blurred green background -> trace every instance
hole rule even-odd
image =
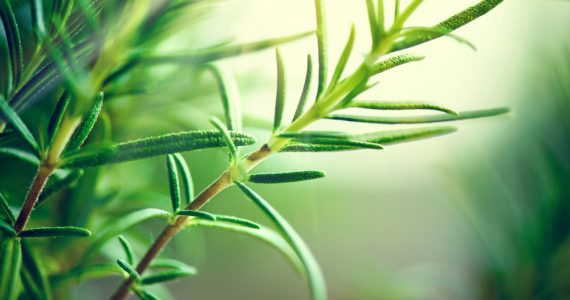
[[[310,245],[325,272],[331,299],[568,299],[570,295],[570,155],[570,25],[570,5],[567,1],[507,0],[491,13],[456,33],[477,45],[478,52],[445,38],[414,49],[413,53],[428,55],[426,60],[386,73],[378,86],[361,98],[385,100],[428,100],[460,110],[509,105],[514,111],[510,116],[462,122],[457,133],[445,137],[395,146],[379,152],[366,151],[337,154],[281,154],[260,165],[259,170],[294,170],[314,168],[328,172],[326,179],[294,184],[254,187],[285,215]],[[199,268],[199,276],[169,284],[176,299],[303,299],[307,296],[305,283],[278,253],[254,240],[224,232],[193,229],[180,234],[166,251]],[[169,78],[145,96],[115,97],[107,106],[113,125],[112,138],[118,141],[187,128],[208,128],[208,119],[222,110],[212,81],[207,74],[189,74],[184,78]],[[229,0],[187,16],[188,22],[196,22],[191,31],[179,34],[163,47],[178,49],[231,41],[243,42],[301,32],[314,28],[312,1]],[[106,167],[99,176],[103,177],[92,197],[83,193],[79,214],[61,217],[68,223],[90,222],[95,227],[98,220],[85,220],[85,215],[99,200],[111,199],[98,213],[148,206],[168,208],[169,204],[165,167],[161,158]],[[266,51],[219,62],[236,75],[248,132],[258,134],[260,142],[269,132],[275,87],[274,52]],[[364,1],[336,0],[327,2],[332,58],[339,55],[352,22],[357,27],[357,51],[365,52],[367,28]],[[282,47],[287,69],[289,100],[296,99],[301,91],[307,52],[315,53],[316,40],[309,38]],[[198,190],[204,187],[223,170],[228,159],[220,149],[186,154]],[[264,221],[262,215],[233,187],[207,205],[206,210]],[[432,24],[477,1],[428,0],[411,20],[412,24]],[[98,299],[111,293],[118,281],[112,279],[89,282],[76,289],[76,298]],[[159,225],[131,231],[131,241],[147,245],[158,233]],[[24,196],[6,186],[0,186],[14,204]],[[324,120],[314,128],[341,128],[346,125]],[[118,244],[110,243],[105,250],[112,254],[121,253]],[[360,132],[381,127],[364,125],[350,128]],[[39,216],[58,212],[45,209]],[[156,74],[169,71],[157,68]],[[33,109],[27,118],[34,119]],[[0,161],[8,169],[9,162]]]

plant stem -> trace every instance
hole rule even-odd
[[[34,207],[41,192],[53,170],[53,168],[49,165],[40,165],[37,173],[33,181],[23,206],[18,216],[14,226],[14,230],[19,233],[24,229]]]

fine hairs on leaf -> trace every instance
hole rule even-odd
[[[305,107],[306,107],[309,96],[313,75],[313,64],[311,55],[309,54],[307,57],[307,68],[303,87],[302,91],[296,110],[294,114],[293,121],[299,118],[305,111]]]
[[[194,198],[194,187],[192,177],[188,166],[183,156],[179,153],[175,153],[173,156],[177,167],[181,177],[183,184],[184,193],[186,200],[186,204],[189,204]]]
[[[278,173],[273,173],[253,174],[249,176],[249,181],[255,183],[271,184],[304,181],[316,179],[325,177],[325,173],[321,171],[313,170],[307,171],[301,171]]]
[[[166,155],[166,164],[168,176],[169,188],[169,192],[171,200],[172,208],[174,214],[179,210],[181,201],[180,189],[180,185],[178,173],[175,161],[173,155]]]
[[[89,237],[92,233],[88,230],[83,228],[70,226],[63,227],[41,227],[20,231],[19,236],[24,238],[47,237],[57,238],[64,237]]]
[[[285,69],[281,51],[277,47],[276,52],[277,74],[277,83],[276,94],[275,107],[273,127],[274,132],[280,128],[282,124],[284,109],[285,105],[286,89]]]

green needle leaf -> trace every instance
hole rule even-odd
[[[147,291],[143,290],[139,288],[135,288],[137,289],[133,289],[133,291],[137,297],[141,300],[160,300],[160,298],[153,294]]]
[[[167,168],[170,192],[170,197],[171,199],[173,212],[175,213],[179,210],[181,201],[180,190],[180,184],[177,170],[175,161],[173,155],[169,154],[166,158],[166,164]]]
[[[334,146],[338,146],[355,147],[365,149],[374,149],[379,150],[383,149],[382,145],[361,141],[354,140],[349,137],[341,135],[335,133],[323,132],[312,132],[290,133],[286,133],[279,134],[279,137],[284,138],[289,138],[294,139],[293,142],[300,142],[308,144],[325,145]]]
[[[355,29],[354,25],[352,25],[349,37],[337,64],[330,83],[329,86],[329,90],[333,88],[337,83],[340,79],[345,68],[352,51],[354,45],[355,35]]]
[[[447,114],[454,115],[458,115],[458,113],[450,109],[443,106],[438,105],[424,102],[381,102],[371,101],[358,100],[352,101],[349,105],[349,107],[353,107],[369,109],[380,110],[434,110],[443,112]]]
[[[304,113],[308,98],[312,81],[313,73],[313,67],[312,58],[310,54],[307,57],[307,69],[303,88],[298,104],[297,108],[294,115],[293,120],[294,121],[298,118]]]
[[[234,130],[241,131],[241,115],[239,111],[239,95],[236,90],[235,83],[229,80],[229,76],[223,72],[220,68],[214,65],[210,65],[209,69],[213,74],[218,86],[219,91],[222,99],[222,104],[224,111],[225,119],[228,130]]]
[[[70,226],[64,226],[60,227],[41,227],[25,230],[20,232],[19,236],[24,238],[47,237],[57,238],[62,237],[89,237],[92,233],[88,230],[83,228]]]
[[[235,217],[234,216],[222,215],[216,214],[215,217],[216,221],[225,222],[231,223],[247,227],[254,229],[261,229],[260,225],[252,221],[241,218]]]
[[[40,264],[39,256],[35,254],[27,241],[23,240],[21,241],[22,259],[23,264],[22,266],[22,270],[27,282],[27,284],[31,288],[26,288],[27,292],[34,292],[31,296],[33,299],[52,300],[52,293],[50,283],[47,278],[46,273],[43,268],[42,264]]]
[[[89,280],[119,275],[123,275],[122,269],[115,263],[101,263],[87,266],[83,266],[73,269],[62,274],[53,275],[50,279],[54,286],[58,286],[67,281],[72,281],[76,283],[81,283]]]
[[[281,53],[277,47],[276,51],[277,73],[277,85],[276,96],[275,109],[273,129],[274,132],[280,128],[282,124],[283,114],[285,105],[286,89],[285,69]]]
[[[326,83],[328,75],[328,56],[327,33],[325,17],[325,6],[324,4],[325,0],[315,0],[317,31],[318,54],[319,70],[318,77],[317,100],[324,91],[325,91],[327,83]]]
[[[118,238],[119,241],[121,246],[122,247],[126,257],[128,264],[132,265],[133,263],[134,265],[134,255],[132,249],[132,248],[129,243],[123,236],[119,235]]]
[[[312,253],[302,239],[288,222],[267,202],[263,198],[248,187],[241,183],[237,182],[235,183],[242,191],[249,198],[267,215],[289,243],[303,264],[305,268],[311,289],[311,293],[312,299],[326,299],[326,288],[322,272]]]
[[[21,248],[19,239],[5,239],[0,246],[0,289],[3,299],[10,300],[16,299],[17,293],[17,279],[20,273],[21,261]]]
[[[141,278],[139,273],[137,272],[135,268],[128,263],[120,259],[116,259],[118,260],[116,261],[120,268],[127,273],[129,277],[131,277],[134,281],[138,283],[138,281],[139,283]]]
[[[415,124],[428,123],[454,121],[477,118],[487,117],[505,114],[511,111],[507,108],[497,108],[495,109],[478,110],[461,112],[457,115],[451,115],[447,114],[443,115],[409,116],[405,117],[394,117],[372,116],[361,116],[341,114],[334,114],[328,117],[329,119],[345,121],[370,123],[385,124]]]
[[[372,68],[371,74],[374,75],[382,73],[389,70],[408,63],[420,61],[426,58],[425,56],[406,54],[401,54],[381,61],[374,64]]]
[[[299,171],[291,172],[275,173],[253,174],[248,177],[250,182],[267,184],[280,183],[294,182],[310,180],[321,178],[325,177],[325,173],[321,171],[315,170],[309,170],[305,171]]]
[[[38,166],[39,165],[39,161],[38,157],[26,151],[14,148],[10,148],[6,147],[8,148],[0,148],[0,155],[8,155],[30,164],[34,166]]]
[[[168,269],[185,270],[192,271],[196,272],[196,268],[193,267],[186,264],[185,263],[178,260],[165,258],[160,258],[153,260],[150,266],[151,269]]]
[[[230,162],[236,162],[239,158],[238,150],[231,137],[229,132],[222,122],[218,119],[217,118],[213,118],[210,120],[212,124],[220,133],[226,144],[228,149]]]
[[[179,172],[184,183],[184,192],[186,199],[187,204],[191,203],[194,198],[194,189],[193,182],[190,171],[186,162],[182,155],[178,153],[174,153],[174,159]]]
[[[8,47],[10,60],[11,74],[13,88],[17,88],[20,82],[22,72],[24,71],[24,55],[20,33],[16,19],[11,4],[12,1],[0,1],[0,18],[4,26],[4,31],[6,35],[6,40]]]
[[[129,213],[116,218],[113,218],[111,222],[105,222],[103,227],[96,230],[96,234],[93,238],[93,240],[88,249],[84,253],[80,261],[82,265],[106,243],[111,239],[117,236],[121,233],[132,227],[148,220],[158,218],[167,219],[172,215],[168,212],[160,209],[150,208],[146,208]]]
[[[36,140],[32,134],[18,115],[10,106],[3,96],[0,95],[0,113],[24,140],[39,154],[40,153],[40,149],[39,145]]]
[[[43,9],[43,0],[30,0],[30,6],[32,19],[33,31],[36,35],[38,40],[42,40],[46,34],[46,28],[44,20]]]
[[[419,36],[414,39],[408,39],[400,41],[394,44],[391,51],[397,51],[409,48],[430,41],[448,34],[486,14],[504,1],[502,0],[483,0],[476,4],[438,24],[433,27],[435,30],[432,34],[428,35]]]
[[[66,151],[73,151],[78,150],[88,137],[94,126],[97,120],[103,104],[104,98],[103,92],[99,92],[97,96],[93,105],[85,116],[83,121],[79,127],[75,131],[66,147]]]
[[[378,19],[376,13],[376,9],[374,4],[374,0],[366,0],[367,12],[369,23],[370,31],[372,39],[372,48],[374,48],[377,46],[379,42],[380,28],[378,23]]]
[[[18,234],[16,232],[11,225],[0,219],[0,231],[3,232],[6,236],[10,237],[14,237]]]
[[[42,191],[40,195],[36,204],[36,207],[40,205],[46,201],[50,197],[56,193],[67,187],[72,185],[77,182],[78,179],[83,175],[83,171],[79,170],[74,170],[61,179],[57,179],[53,181],[49,181],[45,188]]]
[[[50,119],[48,127],[48,149],[52,144],[54,139],[59,129],[60,125],[69,103],[71,96],[66,92],[64,92],[58,101]]]
[[[215,131],[189,131],[152,137],[111,145],[94,145],[89,149],[85,148],[71,153],[64,157],[60,167],[63,168],[82,168],[129,161],[168,154],[186,151],[225,146],[226,144],[221,134]],[[242,133],[231,132],[230,134],[236,146],[241,146],[254,144],[255,140],[252,136]]]
[[[406,39],[412,39],[414,40],[422,37],[423,36],[431,36],[435,33],[444,36],[448,37],[458,42],[466,45],[470,48],[475,51],[477,50],[476,46],[466,39],[452,33],[447,32],[441,30],[437,28],[421,27],[409,27],[411,28],[406,28],[402,30],[401,34],[401,38]]]
[[[143,277],[140,282],[143,285],[149,285],[159,283],[176,280],[184,277],[191,276],[197,274],[197,269],[190,270],[192,269],[185,270],[173,269],[175,270],[170,270],[157,273]]]
[[[201,211],[193,210],[181,210],[177,212],[176,215],[193,217],[206,220],[215,221],[216,219],[217,218],[213,215],[209,213]]]
[[[0,214],[4,216],[4,218],[8,219],[11,224],[13,224],[15,221],[15,217],[12,211],[9,207],[9,205],[8,203],[2,194],[0,192]]]

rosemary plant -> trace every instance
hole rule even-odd
[[[26,199],[13,201],[0,197],[1,264],[0,291],[3,299],[48,299],[67,297],[72,284],[95,278],[117,275],[125,278],[111,298],[124,299],[131,291],[141,299],[158,299],[146,287],[197,274],[195,269],[178,260],[157,258],[171,239],[185,228],[212,227],[249,235],[269,244],[282,253],[307,279],[312,299],[326,299],[326,289],[323,275],[312,253],[287,220],[260,195],[248,183],[284,183],[322,178],[325,173],[315,170],[304,170],[295,172],[255,173],[254,168],[263,161],[282,152],[335,152],[367,149],[380,150],[391,144],[442,135],[455,131],[453,126],[434,126],[360,133],[306,130],[310,125],[324,119],[381,124],[417,124],[452,121],[498,115],[509,111],[503,108],[461,112],[426,102],[387,102],[358,100],[360,94],[374,87],[376,78],[395,67],[424,59],[401,51],[444,36],[465,41],[452,34],[454,30],[482,16],[500,4],[503,0],[485,0],[434,26],[426,27],[407,27],[406,23],[423,1],[414,0],[400,10],[400,2],[396,1],[393,23],[387,25],[383,1],[365,0],[370,27],[370,49],[354,70],[347,69],[347,61],[361,57],[352,53],[356,32],[353,27],[342,54],[329,68],[325,0],[315,0],[317,31],[239,45],[215,46],[175,53],[165,53],[159,46],[181,27],[173,26],[185,14],[210,7],[210,1],[156,1],[56,0],[48,4],[40,0],[20,1],[7,0],[0,3],[0,14],[5,34],[0,101],[0,154],[24,161],[37,170],[31,184],[19,188],[27,191]],[[121,95],[121,86],[137,84],[139,88],[127,93],[144,94],[143,86],[162,83],[153,76],[147,76],[149,82],[137,82],[136,78],[156,65],[179,66],[208,70],[219,88],[223,110],[223,120],[212,117],[212,129],[175,132],[122,142],[111,142],[105,133],[112,122],[118,123],[106,110],[106,103]],[[149,207],[129,212],[116,219],[99,226],[55,222],[44,227],[28,227],[35,208],[49,201],[51,197],[66,190],[81,194],[85,185],[94,186],[102,166],[159,156],[165,157],[172,211]],[[277,84],[273,125],[270,137],[255,151],[248,153],[241,148],[255,143],[255,137],[244,132],[239,104],[229,76],[215,61],[225,58],[274,47],[310,35],[316,33],[318,56],[316,60],[308,56],[305,82],[293,118],[283,114],[287,105],[286,64],[276,48]],[[214,147],[226,148],[229,157],[227,169],[213,182],[196,195],[189,167],[179,153]],[[222,191],[233,186],[243,192],[272,222],[269,226],[238,217],[210,213],[200,209]],[[128,240],[120,234],[150,219],[164,219],[164,227],[141,259],[136,256]],[[70,250],[59,257],[50,257],[46,251],[39,251],[31,240],[42,237],[75,238],[82,247],[62,247]],[[359,108],[381,112],[389,110],[432,110],[434,115],[388,117],[380,114],[374,117],[342,113],[347,108]],[[42,105],[54,94],[59,98],[53,109],[42,109],[50,117],[46,127],[21,119],[26,110]],[[112,240],[118,241],[125,253],[105,262],[100,261],[102,247]],[[315,100],[309,96],[315,81],[317,90]],[[75,183],[85,178],[92,178],[83,185]]]

